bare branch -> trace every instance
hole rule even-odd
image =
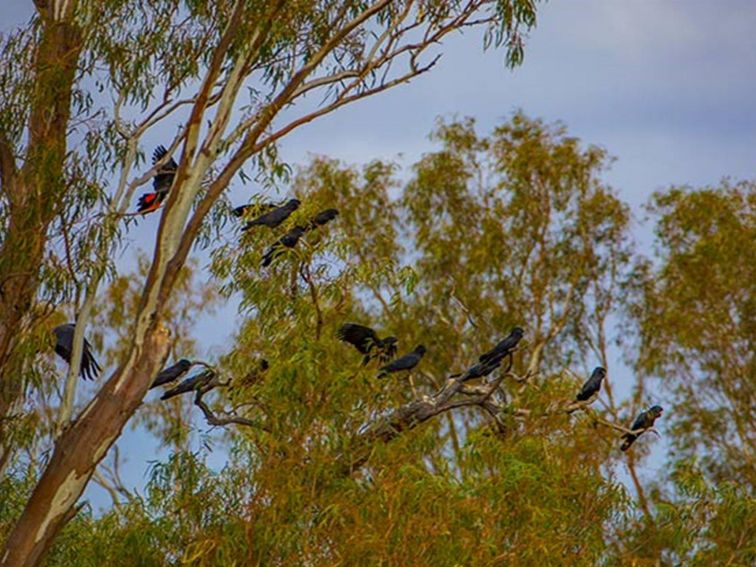
[[[475,375],[475,371],[471,369],[464,373],[450,377],[445,384],[435,395],[407,403],[362,431],[358,440],[359,447],[356,458],[352,458],[348,467],[348,472],[354,472],[368,460],[370,447],[374,441],[389,442],[404,432],[410,430],[440,414],[464,407],[480,407],[494,418],[498,430],[503,433],[504,425],[498,416],[502,408],[490,398],[506,377],[511,375],[509,371],[512,364],[510,356],[509,367],[490,383],[474,388],[465,386],[465,382]],[[467,397],[453,399],[457,393],[464,393]]]
[[[212,411],[203,399],[203,397],[210,389],[199,389],[196,393],[194,403],[202,412],[209,425],[214,426],[224,426],[233,424],[256,428],[270,433],[270,428],[253,420],[238,416],[232,415],[218,415]]]
[[[120,502],[117,489],[111,484],[99,470],[95,470],[91,479],[95,482],[101,487],[108,492],[112,502],[113,506],[119,506]]]
[[[559,411],[567,414],[571,414],[579,410],[584,410],[588,408],[596,399],[595,397],[587,400],[575,400],[571,401]]]
[[[285,126],[274,132],[254,146],[255,153],[268,146],[298,127],[312,121],[317,118],[330,113],[344,105],[351,103],[355,101],[384,91],[403,83],[407,82],[413,78],[428,71],[434,67],[440,56],[435,58],[425,66],[414,71],[410,71],[390,81],[373,88],[369,89],[338,99],[332,103],[313,112],[294,120]]]
[[[638,437],[646,432],[651,432],[655,434],[659,437],[661,437],[660,433],[654,427],[646,428],[641,428],[633,430],[612,422],[603,419],[597,416],[593,415],[590,417],[597,423],[613,429],[623,433]]]

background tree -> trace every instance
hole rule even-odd
[[[718,187],[674,187],[655,193],[648,207],[656,224],[655,257],[639,262],[632,282],[629,326],[636,326],[639,341],[636,360],[640,377],[634,397],[638,403],[652,391],[661,388],[671,409],[668,414],[671,449],[664,475],[654,480],[649,490],[655,510],[655,522],[636,524],[624,536],[623,561],[652,562],[663,558],[667,563],[748,565],[756,559],[756,550],[751,543],[756,536],[756,499],[754,495],[754,375],[754,268],[749,260],[755,251],[754,182],[732,182],[724,179]]]
[[[658,377],[674,401],[675,445],[677,458],[698,458],[702,467],[713,480],[732,480],[753,486],[756,482],[756,416],[752,410],[756,405],[754,342],[756,337],[755,270],[750,258],[756,251],[756,187],[752,182],[732,183],[724,181],[720,187],[696,190],[672,188],[653,197],[649,210],[657,219],[657,262],[639,267],[642,296],[635,312],[641,334],[640,369],[646,374]]]

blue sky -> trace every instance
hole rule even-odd
[[[438,116],[467,115],[475,117],[481,130],[487,130],[519,107],[532,116],[565,122],[571,134],[604,147],[618,159],[605,177],[636,212],[635,237],[647,246],[651,241],[640,208],[653,191],[674,184],[704,185],[717,183],[722,177],[753,178],[756,165],[756,4],[750,0],[633,0],[563,0],[540,5],[539,23],[528,41],[524,66],[513,71],[505,68],[501,51],[482,51],[481,34],[472,32],[452,38],[444,47],[445,55],[435,70],[411,84],[358,103],[297,130],[281,142],[281,157],[293,164],[304,162],[309,154],[324,154],[357,164],[375,158],[395,159],[406,165],[433,147],[427,137]],[[146,449],[147,438],[141,433],[128,433],[121,443],[122,453],[130,455],[126,472],[129,482],[141,484],[149,461],[157,456]],[[3,0],[1,31],[25,20],[30,12],[31,0]],[[87,494],[96,503],[108,502],[95,488]],[[227,327],[211,338],[217,344],[233,328]],[[653,474],[653,459],[645,472]],[[136,242],[151,250],[147,240]]]

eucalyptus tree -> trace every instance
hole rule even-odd
[[[4,418],[24,392],[23,367],[35,345],[24,340],[35,333],[17,333],[22,324],[31,325],[40,310],[34,309],[42,291],[52,300],[72,298],[78,315],[71,368],[78,368],[86,320],[123,229],[124,215],[137,188],[159,170],[160,161],[140,176],[133,171],[141,156],[140,139],[159,128],[179,168],[162,212],[149,271],[131,327],[131,344],[117,369],[81,414],[68,424],[71,403],[66,403],[56,447],[0,558],[3,565],[36,564],[68,517],[94,470],[138,406],[167,353],[170,338],[162,322],[163,312],[193,245],[229,183],[247,164],[272,175],[280,172],[275,143],[296,128],[352,102],[402,84],[432,69],[440,55],[435,48],[447,35],[473,25],[486,30],[486,44],[506,45],[508,64],[522,60],[522,31],[536,22],[533,0],[445,2],[256,2],[224,0],[186,3],[176,0],[142,3],[125,0],[102,2],[39,0],[31,25],[4,38],[2,58],[15,64],[3,66],[2,136],[0,142],[4,234],[0,256],[0,280],[3,284],[0,341]],[[112,189],[102,190],[106,173],[118,179]],[[296,104],[306,97],[321,100],[314,108]],[[66,400],[74,397],[70,373]],[[95,93],[102,92],[111,102],[101,104]],[[177,124],[173,135],[165,133],[166,124]],[[52,237],[60,234],[57,255]]]
[[[619,434],[611,412],[567,415],[582,380],[572,377],[570,353],[589,351],[599,360],[608,353],[593,345],[605,318],[618,310],[618,301],[596,301],[615,293],[628,269],[629,211],[600,177],[607,160],[603,151],[568,136],[565,130],[518,114],[488,135],[479,134],[470,120],[442,124],[436,132],[441,148],[422,157],[405,183],[394,164],[375,161],[358,168],[320,157],[295,174],[290,191],[303,204],[278,230],[285,231],[328,205],[341,211],[337,220],[263,270],[260,263],[266,244],[277,237],[269,231],[252,231],[215,249],[213,267],[225,293],[240,293],[245,321],[219,368],[228,384],[211,403],[210,425],[224,422],[235,430],[235,455],[249,455],[248,474],[238,491],[251,497],[242,518],[248,561],[369,562],[372,556],[395,562],[450,564],[558,558],[577,564],[593,564],[604,555],[607,527],[628,505],[624,490],[603,474],[619,454]],[[337,339],[345,322],[369,325],[381,336],[397,336],[399,353],[426,344],[427,352],[410,374],[378,380],[379,362],[363,364],[363,355]],[[472,375],[471,366],[518,322],[527,330],[513,357],[485,379]],[[530,279],[519,289],[507,279],[539,267],[552,278]],[[263,376],[244,379],[263,357],[272,363]],[[535,224],[543,237],[534,243],[532,232],[511,226]],[[546,203],[554,203],[554,214],[541,216]],[[500,291],[504,280],[519,293]],[[197,419],[208,418],[207,410],[197,408]],[[526,251],[537,246],[537,262]],[[565,316],[579,321],[559,324]],[[509,152],[497,161],[504,144]]]
[[[696,188],[678,185],[655,193],[647,206],[655,227],[654,256],[638,262],[628,289],[630,317],[624,322],[637,333],[637,343],[632,345],[639,378],[634,397],[637,404],[652,391],[660,391],[665,401],[670,446],[666,464],[648,491],[655,513],[652,521],[635,524],[621,536],[621,549],[616,556],[621,563],[661,561],[671,564],[752,564],[756,559],[753,542],[756,535],[755,460],[756,442],[753,406],[756,402],[754,344],[756,337],[754,304],[756,275],[751,259],[756,252],[756,186],[753,181],[724,180],[716,186]]]
[[[672,414],[675,425],[674,444],[677,458],[696,460],[711,481],[734,481],[752,487],[756,484],[756,398],[754,344],[756,340],[756,271],[751,260],[756,251],[756,186],[751,180],[735,183],[725,180],[719,186],[696,189],[677,186],[655,194],[648,208],[656,220],[656,261],[638,265],[636,282],[639,293],[632,312],[639,331],[638,367],[646,376],[657,377],[674,402]]]

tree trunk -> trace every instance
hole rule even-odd
[[[83,43],[78,27],[69,21],[76,2],[68,2],[66,12],[54,19],[45,0],[36,2],[42,22],[42,31],[35,55],[35,82],[32,94],[28,131],[28,143],[23,168],[16,170],[15,153],[10,142],[0,134],[2,188],[7,197],[9,208],[9,219],[0,253],[0,425],[22,393],[21,372],[23,361],[16,353],[21,326],[26,323],[39,286],[39,274],[47,242],[47,232],[61,205],[66,188],[64,168],[67,145],[66,137],[71,113],[72,91]],[[4,437],[0,427],[0,444]]]

